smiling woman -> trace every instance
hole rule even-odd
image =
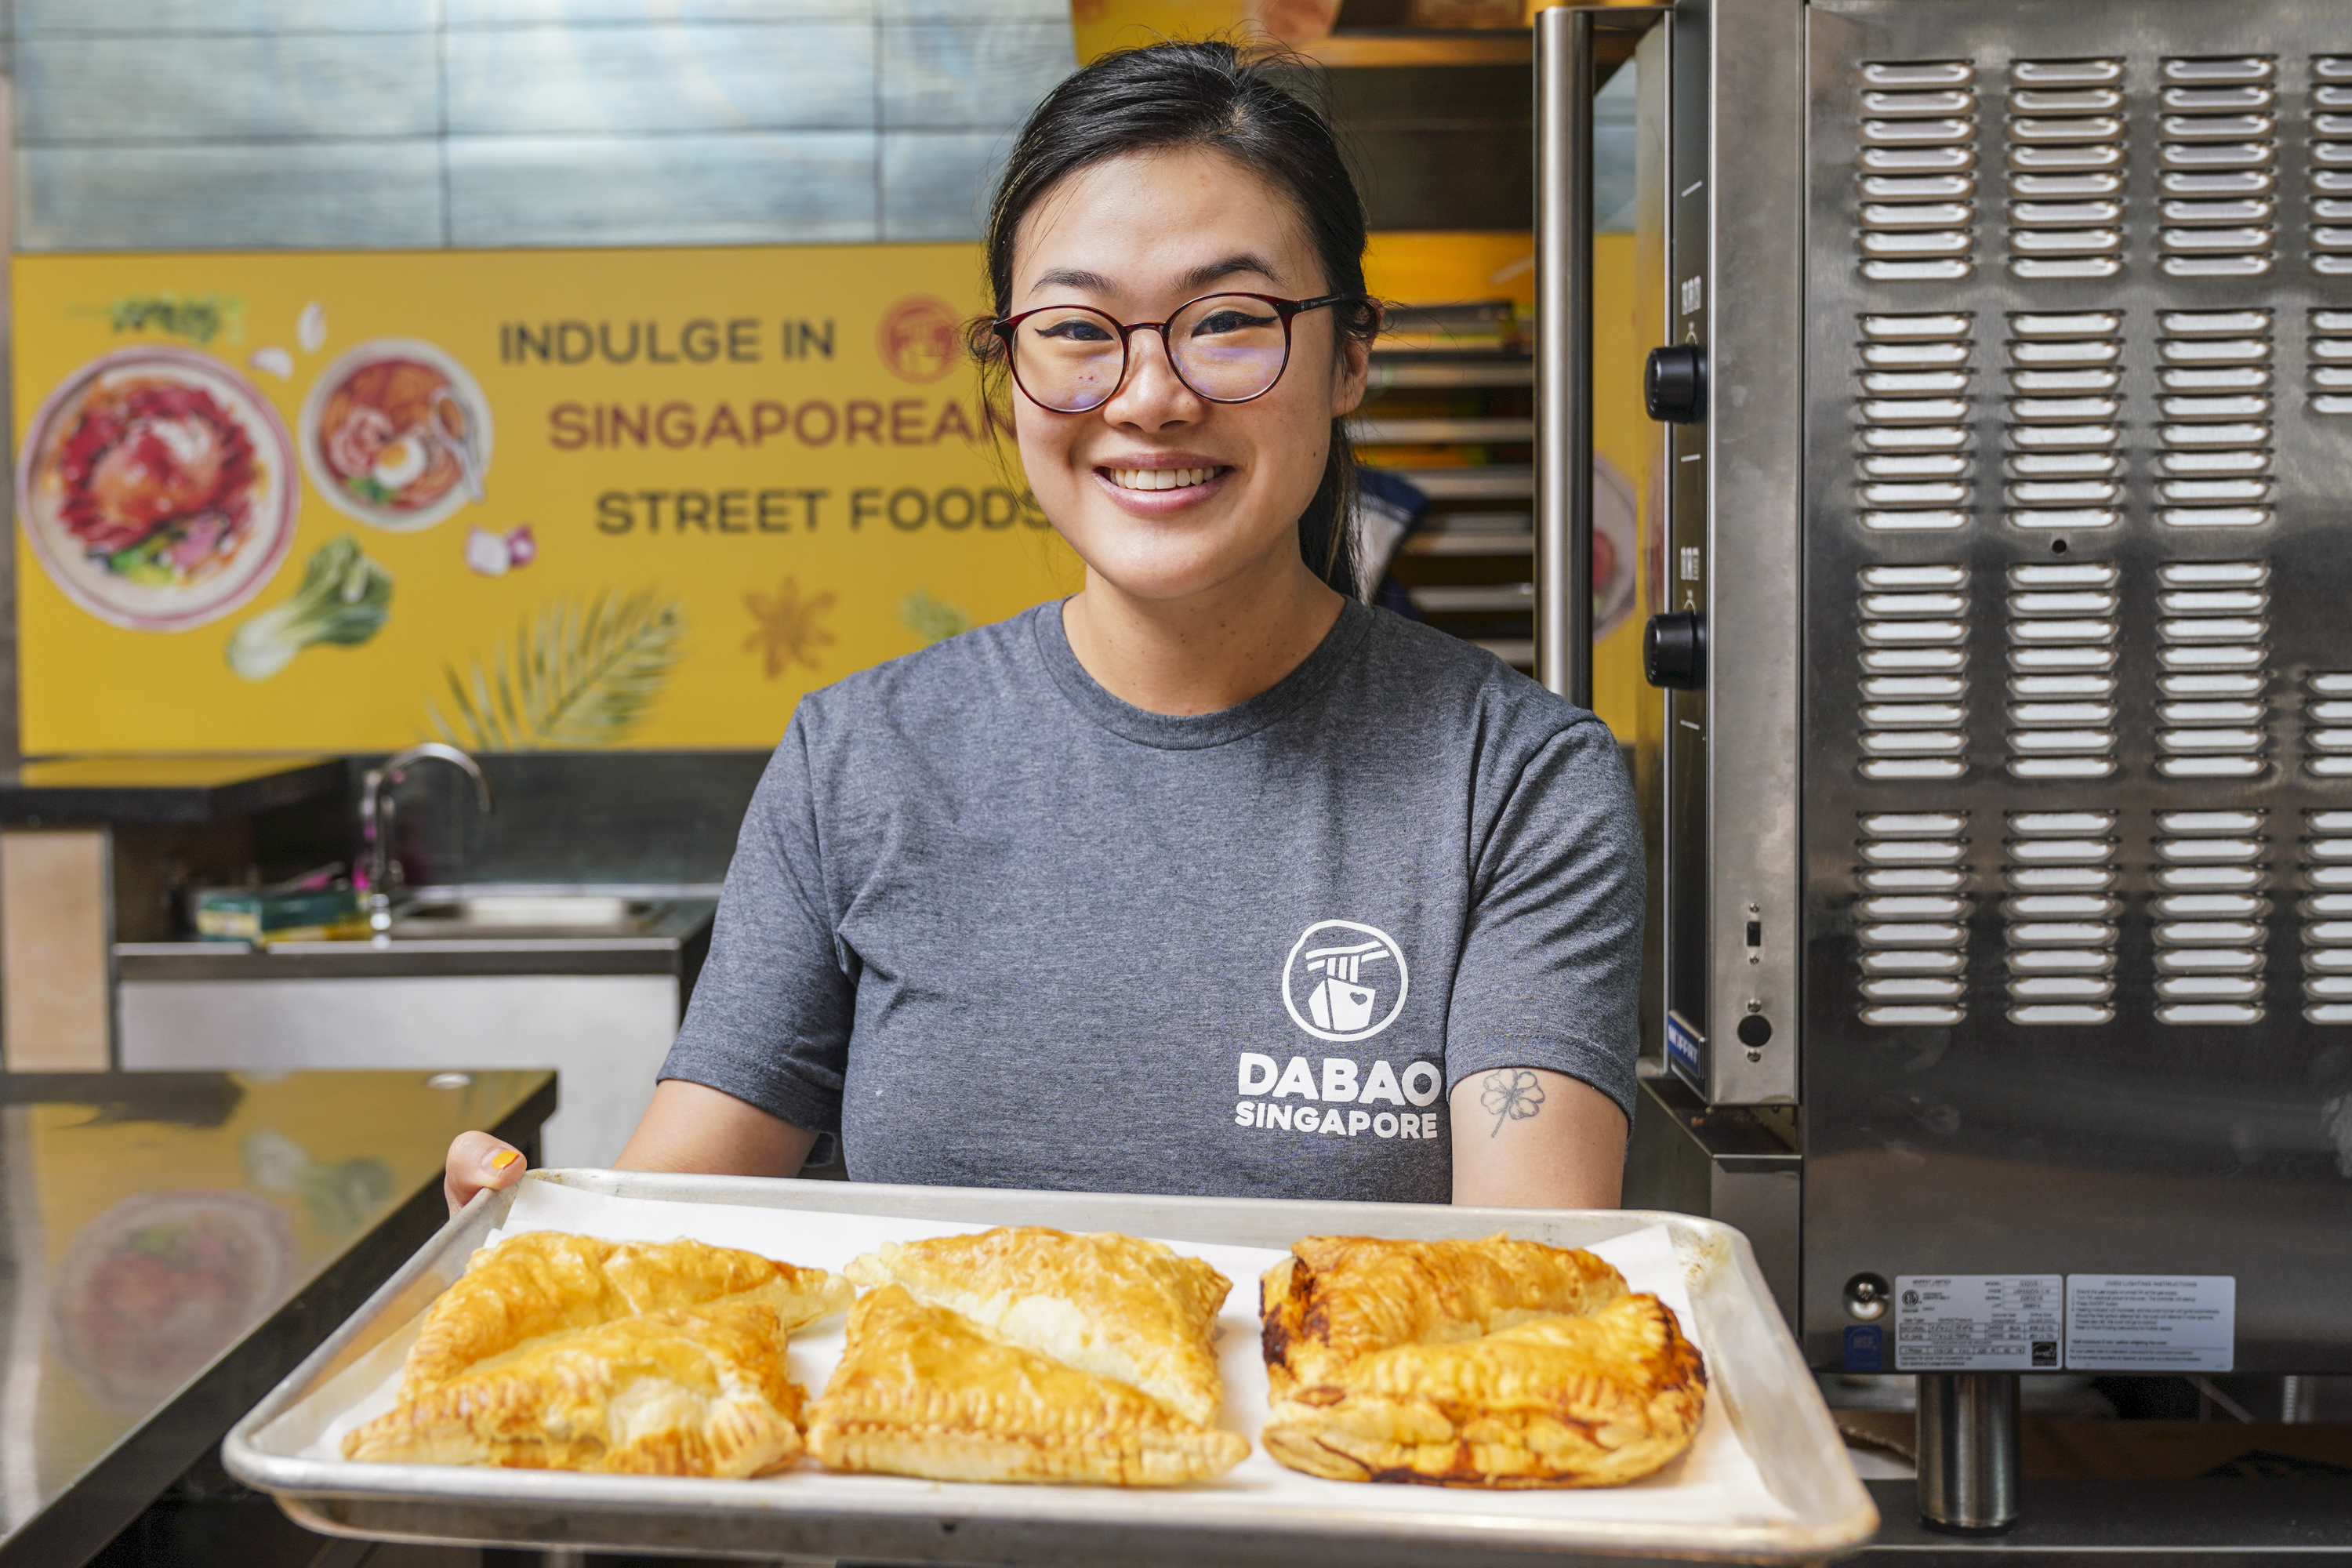
[[[992,209],[987,247],[994,310],[967,334],[1041,512],[1087,565],[1078,594],[848,679],[802,700],[748,816],[692,1005],[625,1167],[789,1174],[822,1132],[837,1132],[856,1179],[968,1185],[1588,1206],[1614,1204],[1631,1098],[1643,898],[1638,831],[1615,742],[1600,723],[1471,646],[1359,604],[1348,546],[1352,465],[1341,421],[1358,405],[1381,312],[1363,289],[1364,213],[1327,124],[1268,70],[1223,44],[1168,44],[1105,58],[1064,80],[1026,123]],[[451,1200],[520,1176],[492,1141],[469,1133],[449,1156]]]

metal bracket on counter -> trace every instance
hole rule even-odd
[[[1799,1328],[1802,1163],[1796,1110],[1790,1107],[1710,1106],[1663,1064],[1645,1061],[1627,1160],[1624,1201],[1629,1207],[1664,1209],[1707,1215],[1747,1234],[1766,1279],[1793,1331]]]

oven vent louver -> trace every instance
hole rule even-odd
[[[2352,1024],[2352,811],[2320,809],[2305,813],[2304,870],[2305,895],[2297,910],[2303,918],[2305,1017],[2314,1024]],[[2335,677],[2352,691],[2352,676]]]
[[[1941,531],[1965,526],[1973,499],[1969,395],[1973,375],[1972,318],[1959,311],[1920,314],[1873,314],[1862,319],[1858,413],[1860,519],[1864,526],[1877,531]]]
[[[2119,568],[2112,563],[2014,563],[2008,572],[2008,772],[2030,782],[2105,778],[2116,772],[2116,675],[2119,626]]]
[[[2352,778],[2352,671],[2314,671],[2307,674],[2305,721],[2305,771],[2315,777],[2332,779]]]
[[[2158,1022],[2178,1026],[2249,1025],[2261,1021],[2269,900],[2263,894],[2265,874],[2264,812],[2254,808],[2162,811],[2157,816],[2154,919]]]
[[[1974,66],[1963,60],[1870,62],[1862,67],[1858,154],[1859,213],[1858,246],[1863,276],[1873,282],[1956,281],[1972,274],[1978,127]]]
[[[2172,58],[2162,60],[2158,157],[2159,225],[2158,236],[2161,271],[2177,278],[2260,277],[2272,271],[2276,258],[2275,195],[2277,161],[2275,60],[2269,57]]]
[[[2182,528],[2241,528],[2261,526],[2273,521],[2273,312],[2266,309],[2163,312],[2159,321],[2157,516],[2166,526]]]
[[[2158,565],[2158,659],[2160,663],[2157,772],[2168,779],[2251,781],[2267,770],[2266,699],[2270,563],[2263,561],[2210,562],[2172,561]]]
[[[2311,266],[2317,274],[2340,276],[2352,274],[2352,55],[2314,58],[2310,95],[2311,121],[2308,152],[2311,166],[2309,201]],[[2348,406],[2320,409],[2328,413],[2352,413],[2352,399],[2323,397],[2315,401],[2345,403]]]
[[[1860,1016],[1865,1024],[1887,1027],[1955,1025],[1965,1016],[1965,980],[1969,900],[1967,894],[1967,813],[1930,810],[1898,814],[1873,813],[1861,816],[1855,923],[1858,943]]]
[[[2306,343],[2307,376],[2311,391],[2309,407],[2313,413],[2328,416],[2352,415],[2352,310],[2322,309],[2311,311]],[[2348,186],[2352,186],[2352,168],[2344,173]],[[2352,208],[2352,199],[2343,205]]]
[[[1965,772],[1969,569],[1961,564],[1872,565],[1862,570],[1859,583],[1862,718],[1860,773],[1877,782],[1956,779]]]
[[[2008,317],[2009,396],[2006,401],[2004,514],[2011,526],[2026,529],[2082,531],[2112,527],[2121,519],[2121,311],[2092,310],[2065,313],[2017,312]]]
[[[2001,907],[2007,951],[2009,1020],[2018,1025],[2095,1026],[2112,1022],[2118,899],[2114,895],[2116,813],[2103,808],[2010,813],[2005,872],[2007,893]]]
[[[2114,278],[2122,268],[2125,209],[2125,121],[2122,60],[2104,59],[2018,60],[2010,67],[2007,121],[2008,245],[2010,271],[2022,279]]]

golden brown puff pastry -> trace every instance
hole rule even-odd
[[[838,1276],[688,1239],[658,1244],[619,1243],[556,1232],[531,1232],[474,1253],[467,1273],[440,1294],[430,1307],[405,1364],[399,1397],[404,1403],[473,1366],[543,1334],[580,1329],[650,1311],[698,1306],[734,1297],[771,1306],[787,1332],[848,1304],[856,1289]]]
[[[919,1302],[895,1283],[867,1293],[851,1309],[845,1354],[810,1415],[808,1449],[830,1469],[900,1474],[955,1481],[1169,1486],[1212,1479],[1236,1465],[1249,1450],[1240,1435],[1192,1424],[1134,1387],[1075,1368],[994,1337],[950,1309]]]
[[[349,1459],[730,1478],[759,1475],[799,1456],[803,1392],[785,1373],[785,1335],[772,1306],[740,1301],[634,1316],[549,1336],[457,1375],[347,1435],[342,1449]]]
[[[1339,1237],[1307,1237],[1261,1279],[1263,1348],[1273,1396],[1278,1400],[1297,1384],[1318,1382],[1363,1355],[1396,1345],[1466,1341],[1538,1315],[1587,1313],[1627,1292],[1618,1270],[1591,1253],[1496,1237],[1473,1241],[1400,1241]]]
[[[1330,1479],[1514,1489],[1616,1486],[1650,1475],[1686,1449],[1700,1424],[1706,1393],[1703,1358],[1681,1333],[1672,1312],[1652,1294],[1622,1295],[1590,1316],[1538,1318],[1466,1342],[1399,1345],[1374,1352],[1277,1400],[1263,1437],[1269,1455],[1291,1468]]]
[[[860,1285],[900,1284],[919,1301],[947,1307],[1005,1340],[1078,1369],[1138,1387],[1198,1426],[1213,1424],[1223,1397],[1213,1343],[1214,1321],[1232,1286],[1214,1268],[1159,1243],[1114,1233],[1073,1234],[1044,1227],[1000,1227],[981,1234],[887,1245],[851,1262],[845,1273]]]

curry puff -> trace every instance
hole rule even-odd
[[[763,1473],[798,1455],[803,1392],[784,1375],[787,1332],[849,1304],[855,1288],[840,1277],[688,1239],[657,1244],[617,1243],[559,1233],[535,1231],[475,1253],[467,1274],[442,1293],[428,1310],[404,1367],[395,1409],[345,1437],[347,1458],[738,1477]]]
[[[785,1373],[785,1339],[773,1307],[756,1302],[658,1311],[548,1336],[448,1379],[345,1437],[349,1459],[728,1478],[757,1476],[791,1462],[803,1451],[798,1426],[804,1394]]]
[[[1654,1473],[1689,1447],[1705,1411],[1706,1369],[1672,1313],[1654,1295],[1632,1293],[1619,1272],[1591,1254],[1496,1237],[1482,1241],[1399,1242],[1348,1237],[1307,1237],[1262,1279],[1262,1312],[1272,1412],[1263,1437],[1269,1454],[1292,1469],[1332,1479],[1499,1488],[1589,1487],[1623,1484]]]
[[[1247,1455],[1246,1440],[1212,1426],[1223,1394],[1213,1346],[1215,1321],[1231,1284],[1211,1266],[1157,1243],[1110,1233],[1075,1235],[1043,1227],[1003,1227],[975,1235],[885,1246],[851,1262],[850,1278],[877,1288],[852,1310],[845,1356],[812,1415],[810,1449],[828,1467],[962,1480],[1170,1485],[1210,1479]]]
[[[947,1308],[1014,1345],[1140,1389],[1197,1426],[1213,1423],[1223,1396],[1213,1345],[1214,1322],[1232,1284],[1211,1266],[1158,1243],[1113,1233],[1073,1234],[1045,1227],[1023,1226],[882,1247],[852,1261],[845,1272],[861,1287],[898,1283],[919,1301]]]
[[[1249,1449],[1243,1436],[1192,1423],[1144,1392],[998,1338],[951,1309],[920,1302],[892,1283],[866,1294],[850,1311],[845,1352],[811,1415],[807,1446],[820,1462],[835,1470],[881,1472],[953,1481],[1171,1486],[1213,1479],[1240,1462]]]

